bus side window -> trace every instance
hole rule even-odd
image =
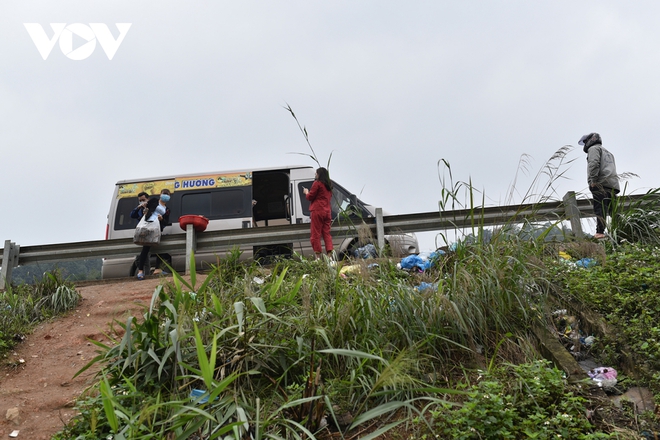
[[[214,191],[212,194],[211,206],[212,216],[222,218],[239,216],[250,217],[252,209],[250,194],[246,194],[246,190],[242,189],[224,189],[220,191]]]
[[[193,214],[198,215],[202,215],[211,220],[216,219],[246,217],[251,216],[251,200],[249,191],[242,188],[234,188],[230,189],[221,188],[208,191],[187,193],[181,195],[181,215]]]
[[[307,199],[304,193],[304,189],[307,188],[308,190],[312,188],[313,181],[307,181],[303,182],[300,182],[298,185],[299,196],[301,201],[302,212],[305,216],[310,217],[310,213],[309,209],[310,203]]]
[[[204,192],[202,193],[191,193],[182,195],[181,200],[181,215],[187,215],[191,214],[196,215],[201,215],[209,218],[211,214],[211,196],[210,192]]]
[[[115,216],[114,229],[117,230],[134,229],[138,223],[139,219],[133,219],[130,217],[130,213],[137,205],[137,198],[122,198],[118,200],[116,214]]]

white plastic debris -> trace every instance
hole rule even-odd
[[[614,387],[617,383],[617,372],[615,369],[607,367],[598,367],[600,368],[595,368],[589,371],[588,374],[592,379],[600,387],[606,387],[604,388]]]

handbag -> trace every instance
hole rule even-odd
[[[159,245],[161,234],[159,221],[154,221],[150,222],[146,220],[144,215],[136,227],[134,234],[133,241],[137,245],[148,246]]]

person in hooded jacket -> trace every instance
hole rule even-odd
[[[616,195],[620,192],[619,180],[617,174],[614,156],[608,150],[603,147],[601,138],[598,133],[592,133],[582,136],[578,143],[583,146],[583,150],[587,155],[587,177],[589,188],[592,193],[593,201],[593,207],[597,220],[597,226],[594,238],[599,239],[605,238],[606,216],[612,214],[612,201]]]
[[[311,219],[310,236],[310,242],[318,260],[322,254],[321,237],[324,240],[326,253],[331,257],[333,250],[333,245],[330,230],[332,219],[331,207],[332,189],[332,184],[330,180],[328,169],[321,167],[316,170],[315,179],[310,190],[305,187],[304,192],[306,199],[310,201],[310,215]]]

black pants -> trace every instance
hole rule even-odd
[[[151,250],[151,246],[143,246],[142,250],[138,258],[137,263],[137,267],[138,271],[141,270],[147,275],[151,274],[150,273],[150,259],[149,255]],[[167,253],[161,254],[155,254],[156,260],[155,265],[155,269],[161,268],[161,261],[164,261],[171,266],[172,264],[172,260],[171,255]]]
[[[612,201],[615,196],[615,191],[610,188],[604,188],[596,189],[592,188],[591,190],[593,199],[593,207],[597,222],[596,233],[604,233],[606,224],[606,217],[612,214],[612,207],[613,209]]]
[[[143,246],[142,250],[138,258],[137,267],[138,271],[142,270],[146,276],[150,274],[150,269],[149,254],[152,246]]]

